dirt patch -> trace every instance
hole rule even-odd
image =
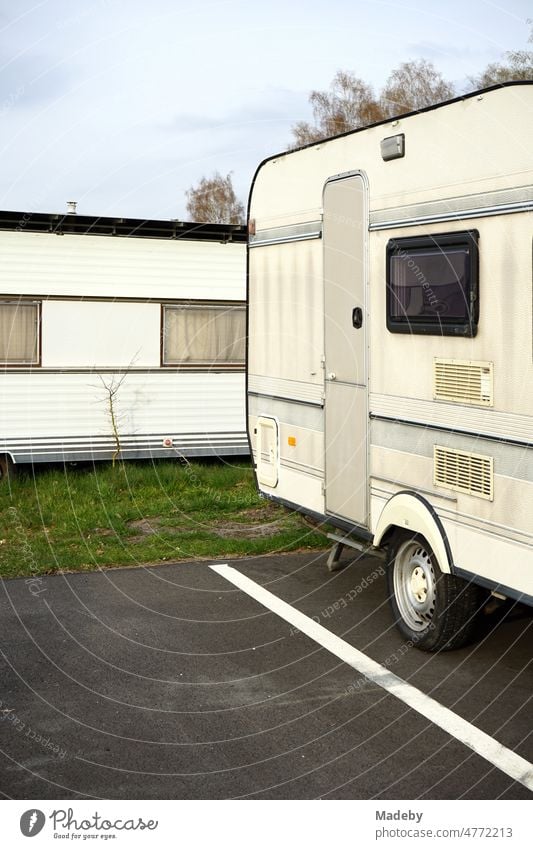
[[[178,534],[183,531],[190,530],[190,528],[182,527],[178,526],[168,527],[162,524],[162,519],[158,517],[152,517],[149,519],[144,519],[132,520],[127,523],[128,530],[137,532],[132,535],[128,535],[128,543],[138,543],[144,541],[147,536],[165,534]]]
[[[278,506],[270,504],[266,504],[253,508],[247,508],[237,513],[234,517],[236,523],[242,522],[261,523],[275,521],[280,515],[280,509]],[[285,510],[282,515],[286,515]]]
[[[218,519],[199,522],[197,526],[198,531],[209,532],[221,538],[254,539],[274,536],[282,530],[282,523],[287,518],[284,512],[280,516],[280,509],[273,505],[268,504],[258,507],[244,509],[233,515],[230,520],[222,516]],[[143,541],[147,536],[164,533],[177,535],[181,532],[189,532],[195,528],[189,526],[174,526],[170,527],[163,525],[164,519],[157,517],[134,519],[126,524],[132,535],[128,537],[128,543],[137,543]]]
[[[273,536],[281,532],[283,519],[250,525],[239,522],[230,522],[224,523],[212,528],[212,532],[217,536],[224,538],[232,538],[255,539]]]
[[[94,535],[104,537],[115,536],[116,534],[115,530],[111,528],[101,528],[97,527],[91,531],[91,535]]]
[[[131,530],[136,532],[140,537],[157,533],[160,525],[160,520],[156,518],[147,519],[143,518],[142,519],[132,520],[127,522],[127,527]]]

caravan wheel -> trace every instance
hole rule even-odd
[[[424,537],[398,530],[390,543],[387,576],[389,598],[396,623],[400,631],[414,646],[427,651],[449,650],[460,647],[472,639],[477,627],[478,613],[483,605],[483,593],[476,585],[466,582],[456,576],[442,573],[432,550]]]

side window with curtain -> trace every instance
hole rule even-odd
[[[0,365],[16,366],[21,365],[40,365],[40,306],[40,302],[5,300],[0,302]]]
[[[162,366],[229,367],[243,367],[245,356],[245,306],[214,304],[188,305],[163,305],[162,328]]]

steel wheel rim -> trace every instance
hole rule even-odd
[[[424,631],[431,623],[434,617],[436,602],[436,575],[431,556],[424,545],[414,540],[403,542],[398,551],[393,566],[393,577],[394,593],[399,612],[403,620],[411,630],[418,632]]]

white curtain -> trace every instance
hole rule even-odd
[[[407,308],[410,302],[411,290],[408,283],[408,275],[407,256],[403,256],[393,255],[391,263],[391,281],[390,285],[391,291],[391,311],[394,318],[404,318],[407,314]]]
[[[0,303],[0,363],[15,364],[34,364],[38,362],[38,304],[14,303]]]
[[[245,310],[241,307],[210,306],[206,307],[166,306],[164,312],[164,364],[195,364],[202,365],[225,364],[243,364],[245,355]]]

